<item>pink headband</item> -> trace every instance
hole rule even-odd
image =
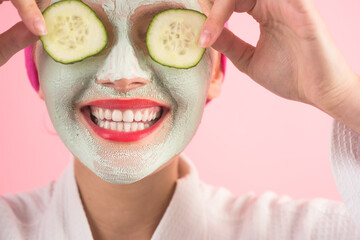
[[[35,64],[33,56],[33,45],[30,46],[24,49],[25,57],[25,64],[27,72],[28,77],[32,86],[35,90],[37,93],[39,90],[39,86],[38,73]]]
[[[221,68],[223,73],[223,77],[225,77],[226,67],[226,63],[227,59],[225,55],[223,54],[221,54]],[[223,79],[224,81],[224,78]]]

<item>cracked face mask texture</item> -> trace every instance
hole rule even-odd
[[[89,58],[81,62],[69,65],[63,65],[52,60],[40,46],[36,55],[39,71],[40,85],[42,89],[51,120],[59,136],[67,147],[76,157],[99,177],[108,182],[118,184],[126,184],[138,181],[149,175],[172,158],[182,152],[193,136],[200,122],[205,104],[211,75],[211,56],[208,50],[197,66],[189,69],[178,69],[166,67],[156,63],[146,54],[135,46],[131,38],[132,23],[130,18],[139,6],[164,3],[164,1],[148,0],[144,1],[130,0],[93,0],[89,3],[101,6],[112,25],[114,39],[105,54]],[[170,110],[161,127],[146,138],[138,142],[125,143],[108,141],[90,132],[80,111],[79,105],[95,100],[104,99],[133,99],[135,98],[150,99],[163,102],[170,106]],[[134,78],[143,78],[149,80],[147,84],[124,93],[113,88],[96,82],[97,79],[113,82]],[[202,11],[197,1],[174,1],[181,4],[187,8]]]

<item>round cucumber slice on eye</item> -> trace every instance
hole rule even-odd
[[[68,64],[81,61],[86,58],[100,53],[107,46],[108,39],[105,27],[94,11],[89,6],[78,0],[63,0],[49,6],[43,13],[44,18],[47,26],[48,34],[40,37],[45,51],[56,61],[61,63]]]
[[[156,14],[151,22],[147,31],[146,39],[146,43],[149,54],[152,59],[160,64],[174,68],[187,69],[196,66],[200,61],[206,49],[198,46],[198,41],[201,31],[206,19],[205,15],[197,11],[186,9],[169,9]]]

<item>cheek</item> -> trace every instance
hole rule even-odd
[[[40,86],[44,94],[46,102],[53,102],[59,109],[60,106],[74,104],[76,99],[82,94],[93,80],[96,72],[97,66],[94,62],[94,60],[84,60],[83,62],[66,65],[58,63],[52,60],[42,48],[43,47],[39,46],[39,51],[37,51],[37,60],[39,75]]]
[[[187,105],[190,103],[195,105],[199,102],[206,101],[208,89],[211,77],[212,64],[210,55],[207,50],[207,52],[197,66],[189,69],[178,69],[163,67],[162,74],[163,72],[163,80],[164,84],[178,104],[183,104]]]
[[[170,78],[165,82],[168,87],[169,91],[174,98],[178,104],[187,106],[195,102],[201,101],[201,99],[205,98],[205,93],[208,87],[207,80],[201,77],[202,74],[194,73],[194,71],[189,71],[187,72],[183,72],[179,74],[179,73],[172,78]]]

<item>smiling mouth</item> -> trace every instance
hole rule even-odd
[[[133,99],[135,100],[101,100],[93,102],[81,108],[81,111],[84,116],[86,121],[93,131],[103,139],[119,142],[131,142],[140,140],[151,134],[153,132],[160,126],[164,119],[169,109],[149,100]]]
[[[140,109],[126,109],[128,110],[108,109],[102,108],[95,106],[90,106],[91,119],[95,124],[101,128],[121,132],[135,132],[143,130],[148,128],[155,124],[161,117],[163,111],[160,106],[153,107]]]

